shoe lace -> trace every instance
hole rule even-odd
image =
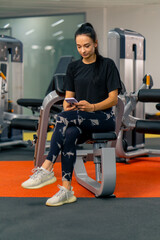
[[[60,197],[62,194],[62,193],[66,192],[65,193],[68,200],[68,196],[67,189],[65,191],[64,187],[63,187],[59,185],[58,186],[59,190],[60,189],[55,195],[56,197]]]
[[[36,178],[38,176],[42,175],[44,172],[42,171],[44,170],[39,167],[32,169],[33,175],[32,175],[29,177],[33,179]]]
[[[69,193],[67,189],[66,189],[62,186],[58,185],[59,190],[60,189],[54,196],[61,197],[62,193],[66,193],[65,194],[67,198],[67,201],[69,197]],[[73,187],[71,187],[72,194],[74,194],[74,191],[72,191]]]

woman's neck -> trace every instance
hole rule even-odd
[[[93,55],[89,58],[87,59],[83,58],[82,61],[84,64],[90,64],[96,62],[96,54]]]

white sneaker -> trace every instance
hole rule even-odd
[[[52,171],[48,171],[41,167],[41,168],[38,167],[32,170],[34,173],[29,179],[24,182],[23,182],[21,186],[24,188],[29,189],[37,189],[42,187],[53,183],[57,180],[55,176],[54,177],[54,172]]]
[[[46,205],[49,206],[58,206],[62,205],[66,203],[71,203],[76,201],[78,199],[74,196],[74,192],[72,191],[73,187],[71,190],[67,190],[65,187],[58,185],[58,186],[60,189],[58,193],[57,193],[52,197],[47,200]]]

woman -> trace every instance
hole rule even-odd
[[[116,105],[118,100],[118,94],[121,88],[121,83],[118,71],[114,63],[111,59],[102,57],[98,51],[98,44],[96,34],[94,29],[90,23],[85,23],[75,32],[75,39],[78,51],[81,56],[81,59],[69,64],[65,81],[65,98],[75,97],[77,99],[78,103],[71,104],[64,100],[63,105],[64,111],[57,115],[55,128],[52,136],[50,150],[46,159],[41,168],[37,168],[34,174],[26,181],[22,183],[22,187],[30,189],[40,188],[48,184],[54,183],[56,179],[53,172],[53,166],[61,150],[62,174],[62,186],[59,186],[60,190],[51,198],[47,200],[46,205],[51,206],[58,206],[67,203],[75,202],[76,198],[71,186],[72,175],[76,158],[76,144],[79,138],[85,133],[85,136],[87,139],[92,132],[115,131],[115,118],[112,110],[112,106]],[[86,132],[89,134],[86,137]]]

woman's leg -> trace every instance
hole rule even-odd
[[[57,119],[55,128],[52,136],[49,154],[48,154],[47,158],[42,165],[42,167],[40,168],[36,168],[33,175],[26,181],[22,183],[22,187],[25,188],[33,189],[42,187],[48,184],[52,183],[56,181],[56,179],[52,170],[53,166],[53,164],[56,160],[64,144],[66,132],[66,130],[70,123],[71,125],[70,116],[71,114],[73,120],[73,112],[68,112],[64,114],[64,112],[58,115],[57,114]],[[76,115],[74,112],[74,117],[76,117]],[[62,116],[65,115],[65,117]],[[69,117],[69,121],[68,119]]]
[[[77,113],[72,114],[72,117],[74,116],[74,118],[70,118],[70,123],[66,129],[65,134],[64,141],[62,147],[61,161],[62,163],[62,185],[69,190],[70,190],[71,186],[72,173],[73,173],[74,166],[76,159],[76,144],[81,132],[81,128],[85,133],[90,132],[102,131],[106,130],[110,131],[115,129],[115,122],[113,117],[112,114],[108,115],[108,113],[100,112],[96,114],[91,113],[91,114],[86,113],[88,112],[81,112],[77,111]],[[70,124],[73,124],[73,126],[70,126]]]
[[[72,176],[74,165],[76,158],[76,144],[79,134],[80,136],[81,131],[78,127],[74,126],[68,126],[68,128],[66,130],[64,139],[62,147],[61,155],[62,169],[62,186],[59,186],[60,189],[58,193],[57,193],[52,197],[47,200],[46,205],[49,206],[58,206],[62,205],[66,203],[72,203],[76,201],[78,199],[74,196],[74,192],[72,190],[71,184]]]
[[[66,129],[65,140],[62,149],[61,157],[62,167],[62,185],[69,190],[71,190],[71,185],[72,175],[76,158],[76,145],[78,138],[81,133],[81,131],[78,127],[74,126],[71,126]]]
[[[46,159],[42,165],[43,168],[49,171],[51,171],[56,160],[63,145],[64,140],[65,138],[66,130],[69,124],[69,121],[67,120],[69,116],[68,111],[66,115],[65,113],[65,118],[63,118],[64,112],[61,112],[63,113],[57,115],[56,124],[54,131],[52,135],[50,146],[50,149],[48,155]]]
[[[53,164],[56,160],[61,149],[63,149],[68,148],[68,144],[65,144],[65,139],[67,127],[76,126],[82,130],[82,131],[89,132],[110,131],[114,130],[115,126],[115,122],[113,117],[111,113],[100,111],[94,112],[72,111],[61,112],[57,117],[57,120],[54,132],[52,136],[51,145],[49,153],[46,160],[42,166],[42,169],[38,169],[38,171],[31,180],[30,178],[28,184],[28,180],[22,184],[23,187],[28,188],[38,188],[46,185],[52,181],[55,182],[55,177],[51,175],[51,171],[50,171],[53,165]],[[62,165],[68,166],[68,164],[63,163],[68,159],[66,158],[64,153],[64,156],[62,153],[62,158],[65,160],[62,160]],[[72,175],[75,160],[76,156],[73,161],[71,161],[72,168],[71,173]],[[46,175],[50,175],[50,177],[49,182],[48,180],[48,176]],[[40,184],[38,183],[37,182],[37,178],[40,182]],[[40,178],[39,175],[42,176],[43,179]],[[36,186],[33,186],[35,183],[36,182]],[[75,143],[72,143],[74,147]],[[32,186],[30,186],[31,182]],[[44,168],[45,171],[43,171]]]
[[[66,131],[69,126],[76,126],[81,129],[88,132],[96,132],[111,131],[115,129],[115,120],[112,112],[107,112],[99,111],[95,112],[75,111],[66,111],[57,115],[55,130],[54,130],[51,141],[50,148],[47,158],[47,160],[49,160],[53,162],[53,164],[56,160],[58,155],[64,144],[65,137],[66,135]]]
[[[112,112],[107,112],[99,111],[95,112],[75,111],[67,111],[59,114],[57,116],[55,129],[51,141],[50,150],[48,154],[47,159],[42,166],[46,168],[47,166],[49,171],[52,167],[52,162],[54,163],[56,160],[60,151],[62,150],[62,178],[68,181],[71,181],[74,165],[76,158],[76,142],[81,132],[81,130],[86,133],[98,132],[111,131],[115,129],[115,120]]]

